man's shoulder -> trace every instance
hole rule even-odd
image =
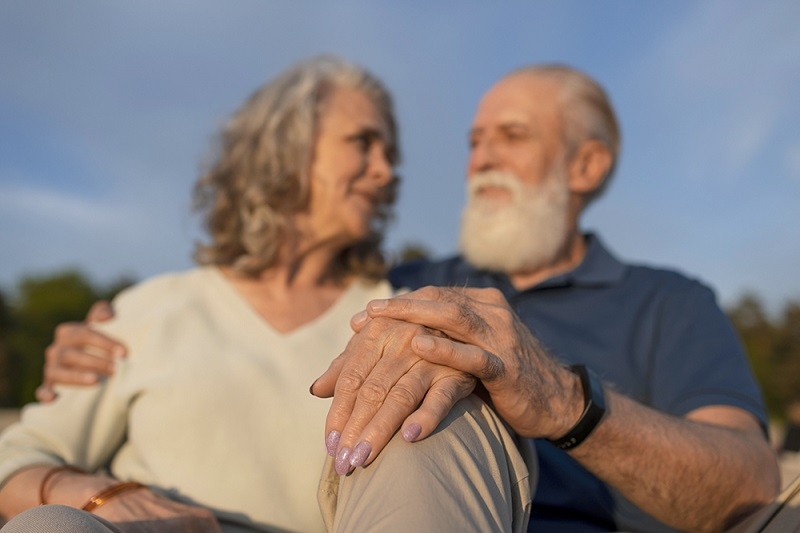
[[[699,278],[674,268],[647,264],[627,264],[626,273],[622,288],[622,294],[627,295],[634,300],[642,298],[662,309],[671,309],[679,313],[688,308],[696,307],[697,311],[704,310],[710,312],[719,308],[719,304],[716,293],[712,286]]]
[[[626,263],[627,271],[627,276],[633,282],[650,286],[667,291],[678,291],[704,289],[708,289],[707,285],[698,278],[684,272],[676,268],[654,265],[643,263]]]
[[[402,263],[392,268],[388,276],[391,283],[396,289],[416,289],[428,285],[446,286],[453,284],[456,280],[465,275],[473,269],[459,256],[453,256],[439,260],[421,259]]]

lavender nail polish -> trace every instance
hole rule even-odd
[[[340,432],[333,430],[327,435],[325,443],[326,449],[329,456],[334,457],[336,453],[341,436]]]
[[[350,465],[355,468],[361,466],[366,460],[369,456],[372,450],[371,445],[367,442],[362,441],[358,445],[357,444],[353,450],[349,460]]]
[[[405,441],[410,442],[414,442],[420,436],[422,429],[420,425],[415,423],[408,426],[403,432],[403,437]]]
[[[335,471],[340,475],[346,475],[350,470],[351,466],[349,462],[349,458],[351,453],[351,448],[345,447],[338,451],[335,462]]]

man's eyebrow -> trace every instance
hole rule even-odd
[[[468,131],[468,138],[471,138],[482,133],[487,129],[492,128],[503,131],[518,130],[523,130],[527,132],[534,132],[536,128],[532,124],[518,120],[509,120],[493,125],[489,128],[483,126],[472,128]]]
[[[498,126],[499,129],[507,130],[512,129],[519,129],[532,130],[531,126],[529,123],[517,120],[511,120],[500,123]]]
[[[356,139],[366,137],[373,138],[377,138],[383,140],[387,137],[386,136],[380,127],[373,126],[360,126],[358,129],[346,135],[346,139]]]

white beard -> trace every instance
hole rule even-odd
[[[568,241],[569,231],[569,191],[567,183],[565,165],[557,163],[540,184],[535,185],[524,183],[514,174],[497,171],[481,172],[470,177],[468,184],[468,201],[462,213],[460,241],[460,250],[469,263],[478,268],[504,272],[508,274],[532,272],[554,263]],[[477,194],[481,187],[488,186],[505,188],[511,194],[511,200],[482,197]]]

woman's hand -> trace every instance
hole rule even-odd
[[[130,489],[113,496],[90,512],[114,524],[127,533],[179,532],[218,533],[220,529],[213,514],[208,509],[189,505],[171,500],[143,486]],[[91,474],[63,471],[48,476],[52,471],[49,466],[36,466],[21,471],[10,478],[0,492],[3,503],[1,511],[5,516],[12,516],[40,503],[42,498],[49,504],[59,504],[81,509],[88,503],[91,498],[121,482],[104,474]]]
[[[418,325],[389,319],[370,319],[363,313],[354,317],[351,324],[357,333],[350,341],[344,353],[334,360],[328,370],[312,385],[311,392],[320,397],[334,397],[325,425],[326,445],[329,455],[336,457],[336,471],[343,475],[353,468],[371,463],[400,427],[404,438],[408,442],[417,441],[430,435],[458,401],[472,393],[477,380],[469,374],[448,367],[428,362],[415,355],[408,345],[417,335],[436,335],[437,333]]]
[[[147,488],[141,488],[126,492],[115,497],[100,507],[94,510],[93,513],[113,523],[127,533],[168,533],[176,531],[185,532],[210,533],[220,533],[220,528],[212,512],[206,508],[189,505],[171,500],[155,493]]]
[[[102,378],[113,374],[115,358],[126,356],[125,346],[103,334],[91,329],[90,324],[103,322],[115,316],[109,302],[99,301],[91,307],[84,322],[69,322],[60,324],[56,329],[53,342],[46,348],[43,384],[35,390],[37,400],[44,403],[52,401],[58,396],[52,387],[56,384],[79,385],[92,385]]]

